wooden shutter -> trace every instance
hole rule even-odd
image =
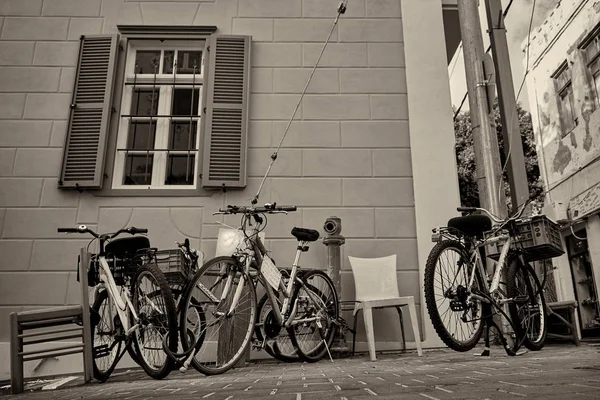
[[[212,35],[210,40],[208,76],[206,82],[205,124],[202,181],[203,187],[215,187],[242,188],[246,186],[246,160],[250,66],[250,54],[251,40],[250,36],[219,35]]]
[[[70,111],[67,134],[59,183],[59,187],[66,188],[102,188],[105,156],[111,110],[113,84],[115,72],[118,40],[118,35],[103,35],[101,36],[81,36],[80,50]]]

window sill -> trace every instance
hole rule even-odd
[[[208,190],[203,188],[185,189],[120,189],[104,188],[96,191],[90,190],[91,194],[97,197],[210,197],[219,191],[217,190]]]

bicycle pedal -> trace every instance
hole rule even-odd
[[[459,300],[454,300],[450,302],[450,307],[452,311],[464,311],[465,309],[464,303]]]
[[[109,346],[105,344],[93,347],[93,357],[95,358],[99,358],[108,356],[110,353]]]

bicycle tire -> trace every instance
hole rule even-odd
[[[283,362],[294,362],[300,360],[300,358],[297,354],[296,349],[292,343],[289,336],[283,327],[278,327],[285,332],[286,336],[279,336],[282,332],[276,332],[277,336],[272,338],[269,336],[274,336],[274,333],[269,334],[265,331],[269,329],[269,325],[265,326],[265,324],[271,324],[275,323],[272,314],[272,306],[267,295],[265,294],[258,303],[257,312],[257,317],[255,327],[255,334],[256,338],[259,342],[263,342],[266,339],[271,339],[273,343],[265,342],[264,350],[272,357]]]
[[[483,332],[484,325],[481,317],[472,319],[476,324],[470,337],[466,337],[462,340],[457,339],[455,334],[450,333],[445,325],[444,320],[440,312],[436,298],[436,267],[445,250],[453,250],[460,256],[460,260],[469,260],[465,247],[460,242],[452,240],[444,240],[436,244],[431,250],[426,263],[424,286],[426,305],[433,326],[441,340],[450,348],[456,351],[463,352],[473,349],[479,341]],[[480,276],[479,270],[476,270],[476,281],[481,289],[484,284],[483,277]],[[446,294],[448,289],[442,288],[443,298],[447,299]],[[453,279],[455,281],[461,271],[457,271]],[[457,313],[447,308],[445,312]],[[477,308],[483,312],[481,304]],[[450,314],[449,319],[451,320],[454,314]],[[455,320],[460,321],[458,315]]]
[[[154,379],[162,379],[169,375],[174,366],[174,360],[167,356],[163,350],[162,338],[161,334],[168,334],[168,346],[171,351],[176,351],[178,343],[176,311],[170,287],[162,271],[154,264],[145,264],[138,268],[132,284],[132,303],[139,318],[140,327],[134,332],[133,343],[134,349],[140,365],[148,375]],[[145,340],[147,327],[153,328],[158,335],[153,346],[154,355],[163,358],[158,362],[148,360],[145,352],[148,348],[146,344],[140,346],[140,339]],[[142,303],[138,295],[141,288],[141,279],[148,276],[150,282],[158,287],[148,293],[153,294],[152,300],[145,293],[144,300],[148,299],[148,304]],[[154,300],[157,293],[163,300],[164,310],[157,310],[161,304]]]
[[[194,275],[187,288],[182,309],[188,309],[192,307],[200,307],[206,319],[206,330],[202,333],[205,337],[192,362],[193,368],[206,375],[215,375],[224,373],[235,366],[247,352],[253,335],[257,304],[255,288],[248,275],[242,272],[242,268],[234,258],[225,256],[214,258],[206,262]],[[243,279],[242,294],[232,316],[226,316],[223,311],[228,309],[240,279]],[[221,280],[226,276],[231,276],[233,283],[225,298],[217,303],[213,299],[221,299],[223,286],[226,280]],[[183,318],[180,329],[187,333],[188,322]],[[218,333],[226,321],[230,332]],[[214,284],[203,285],[212,277],[218,278]],[[186,339],[183,346],[186,351],[192,344]],[[238,325],[234,324],[233,319],[237,316],[241,317]],[[192,304],[192,298],[196,298],[197,304]],[[216,322],[208,319],[217,316]],[[218,325],[216,332],[211,329]],[[211,300],[206,289],[210,292]],[[241,332],[243,336],[235,334]]]
[[[514,298],[518,295],[526,295],[528,298],[526,311],[513,302],[509,303],[509,314],[514,323],[521,331],[519,337],[524,336],[523,341],[523,345],[528,349],[534,351],[538,351],[543,348],[547,333],[547,322],[546,305],[542,288],[537,275],[529,263],[522,264],[518,257],[514,257],[509,260],[509,266],[507,274],[507,298]],[[529,324],[524,327],[524,321],[525,317],[531,318],[530,314],[524,316],[523,311],[527,312],[531,312],[533,308],[537,308],[539,313],[540,318],[534,318],[534,323],[539,322],[540,327],[536,328]],[[519,284],[526,286],[519,287],[517,280],[521,277],[526,279]]]
[[[308,300],[308,304],[317,308],[317,317],[319,312],[327,314],[319,319],[320,323],[326,327],[319,327],[316,321],[310,322],[314,326],[308,329],[309,333],[318,332],[319,341],[314,346],[310,344],[305,346],[304,341],[300,340],[301,335],[305,334],[299,330],[303,327],[307,327],[307,324],[294,324],[287,329],[292,343],[296,349],[298,355],[303,361],[310,362],[316,362],[322,359],[327,353],[335,337],[337,320],[339,316],[339,303],[338,296],[332,281],[325,272],[318,270],[309,270],[302,276],[302,280],[306,285],[297,285],[293,294],[291,303],[293,307],[300,301],[305,301],[301,296],[311,299],[308,289],[319,298],[322,304],[316,305],[312,300]],[[313,318],[314,310],[309,307],[303,310],[297,309],[296,316]],[[315,277],[320,277],[328,288],[330,293],[325,293],[325,288],[317,288],[315,281],[310,281]],[[307,314],[302,315],[303,312]]]
[[[100,316],[100,320],[96,324],[94,318],[91,318],[92,344],[93,348],[92,352],[93,356],[93,375],[95,379],[101,382],[105,382],[110,376],[114,370],[117,364],[121,350],[121,341],[114,338],[117,333],[114,331],[107,335],[112,337],[111,343],[104,343],[99,346],[106,346],[110,349],[108,355],[104,357],[97,357],[97,353],[100,349],[96,346],[97,340],[96,334],[98,333],[97,328],[101,328],[102,324],[104,312],[103,304],[110,306],[107,290],[102,290],[98,292],[91,309]],[[112,325],[114,330],[114,323],[119,319],[115,311],[115,315],[109,315]],[[99,362],[102,358],[107,364],[103,363]],[[110,356],[112,358],[106,358]]]

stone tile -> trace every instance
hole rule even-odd
[[[80,196],[79,192],[71,190],[62,190],[58,188],[58,178],[48,178],[44,180],[41,199],[41,207],[78,207]]]
[[[248,142],[249,148],[271,147],[272,125],[272,121],[250,121],[249,124]]]
[[[339,96],[315,95],[308,95],[304,97],[303,112],[303,116],[305,120],[361,120],[370,118],[369,103],[369,95],[343,95]]]
[[[254,43],[252,50],[252,65],[255,67],[302,67],[302,44],[268,43],[261,43]]]
[[[4,92],[54,92],[58,89],[58,85],[60,76],[60,68],[22,67],[2,67],[0,70],[0,86]]]
[[[64,42],[60,43],[54,42],[37,42],[34,57],[34,65],[55,66],[70,66],[74,67],[76,66],[79,54],[79,42]]]
[[[42,179],[20,179],[2,178],[0,181],[0,207],[19,207],[38,206],[41,193],[42,183]]]
[[[327,46],[319,62],[319,67],[360,67],[367,66],[367,43],[330,43]],[[314,44],[308,43],[303,45],[303,66],[313,68],[322,50],[322,44]]]
[[[81,247],[86,247],[90,240],[80,240],[83,236],[72,234],[61,234],[63,239],[57,240],[36,240],[33,246],[33,250],[31,258],[31,271],[57,271],[76,272],[77,268],[77,261]]]
[[[71,93],[74,89],[74,84],[76,69],[68,67],[63,67],[61,73],[58,91],[62,93]]]
[[[149,3],[141,2],[140,5],[142,12],[142,16],[145,24],[150,25],[191,25],[198,9],[198,5],[191,3],[176,3],[172,2],[166,3]]]
[[[2,293],[2,302],[6,305],[63,305],[65,300],[68,278],[68,274],[62,273],[41,273],[37,274],[23,273],[3,273],[0,282],[0,293]],[[25,286],[28,290],[22,290]],[[47,289],[52,287],[52,291]]]
[[[376,2],[366,2],[366,18],[372,17],[395,18],[400,18],[401,16],[400,2],[397,0],[379,0]]]
[[[302,11],[302,4],[296,0],[245,0],[239,4],[238,17],[259,17],[288,18],[301,17]]]
[[[366,69],[340,69],[340,84],[342,93],[406,93],[406,77],[404,68],[370,68]]]
[[[251,93],[273,93],[273,68],[252,68],[251,73],[251,82],[250,87]]]
[[[405,67],[405,60],[404,43],[368,43],[368,65],[371,67]]]
[[[0,271],[25,271],[29,270],[33,241],[25,240],[0,240],[0,249],[2,256],[0,259]]]
[[[417,251],[417,243],[416,239],[406,239],[348,239],[344,245],[344,258],[342,267],[345,271],[351,269],[349,262],[346,256],[360,257],[365,258],[372,258],[383,257],[388,255],[397,254],[397,270],[418,272]],[[417,284],[415,279],[413,285]]]
[[[117,24],[129,25],[143,25],[143,22],[139,2],[125,2],[122,0],[103,0],[101,7],[101,16],[104,17],[102,32],[106,34],[114,33],[118,33]]]
[[[275,94],[254,94],[250,96],[250,116],[251,120],[289,120],[298,102],[299,95]],[[296,114],[295,118],[302,118],[302,104]]]
[[[279,178],[271,179],[271,200],[281,204],[289,204],[296,205],[300,207],[311,206],[338,206],[342,204],[342,183],[340,179],[321,179],[303,178],[300,185],[300,180]]]
[[[50,142],[50,138],[52,122],[48,121],[5,120],[0,125],[0,147],[46,147]]]
[[[16,313],[21,311],[22,307],[19,306],[9,307],[0,306],[0,321],[6,321],[0,325],[0,341],[5,342],[10,342],[10,325],[7,321],[9,322],[10,314],[14,312]]]
[[[96,17],[100,15],[100,8],[101,0],[79,0],[75,2],[71,0],[45,0],[42,12],[42,15],[47,16],[59,16],[88,17]]]
[[[379,237],[412,238],[416,238],[416,228],[415,211],[414,207],[408,207],[404,208],[375,208],[375,222],[376,236]]]
[[[341,139],[343,147],[403,147],[408,148],[410,144],[408,121],[341,121]]]
[[[24,117],[30,119],[51,119],[66,120],[69,112],[69,106],[71,98],[71,94],[28,94],[25,108]]]
[[[326,234],[323,229],[324,224],[326,219],[332,216],[336,216],[341,218],[342,230],[341,235],[347,238],[372,238],[375,234],[375,230],[374,213],[372,208],[349,208],[344,207],[340,208],[307,208],[303,210],[303,226],[318,230],[324,238]]]
[[[407,96],[403,94],[398,95],[370,95],[371,117],[373,119],[408,120],[408,105]]]
[[[14,176],[35,177],[57,177],[60,172],[60,165],[62,158],[62,149],[54,148],[45,148],[35,149],[18,149],[15,163]],[[35,159],[35,163],[31,161]]]
[[[412,162],[410,149],[377,149],[373,151],[373,176],[379,176],[412,177]]]
[[[360,176],[372,176],[372,163],[371,150],[364,150],[360,149],[352,150],[328,149],[324,150],[318,149],[304,149],[302,156],[303,169],[302,167],[303,176],[320,176],[337,177]]]
[[[37,16],[41,15],[42,5],[42,0],[0,0],[0,15],[7,16]]]
[[[305,68],[275,68],[273,71],[273,91],[276,93],[302,93],[313,69]],[[314,74],[310,82],[306,93],[339,93],[339,78],[337,69],[317,69]]]
[[[101,34],[102,32],[103,18],[71,18],[70,20],[68,32],[68,40],[73,41],[79,41],[82,34],[83,35],[90,35]]]
[[[269,176],[276,177],[287,176],[292,177],[294,176],[299,177],[302,173],[302,152],[298,149],[281,149],[278,154],[278,157],[271,170]],[[248,176],[259,177],[263,177],[271,160],[270,156],[275,149],[249,149],[247,159]]]
[[[339,24],[339,38],[340,42],[403,42],[403,35],[401,19],[366,19],[362,20],[356,19],[340,19]]]
[[[67,121],[53,121],[52,128],[50,147],[58,147],[63,148],[65,144],[66,133],[67,129]]]
[[[33,238],[37,239],[48,238],[63,238],[64,234],[57,233],[57,228],[75,226],[76,209],[58,209],[46,208],[42,209],[32,208],[7,208],[4,224],[3,238]]]
[[[22,117],[25,105],[26,94],[14,94],[0,93],[0,119],[18,119]]]
[[[219,198],[214,199],[213,205],[205,205],[205,220],[207,223],[219,220],[220,216],[213,216],[212,212],[217,211],[218,207],[223,207],[228,204],[241,205],[248,205],[257,192],[262,181],[262,177],[258,178],[249,177],[247,180],[247,185],[245,189],[236,191],[232,190],[226,192],[224,196],[220,197],[221,201],[217,202]],[[271,195],[271,180],[269,177],[265,182],[261,192],[259,202],[262,204],[273,201]]]
[[[332,24],[330,20],[310,19],[286,19],[274,19],[274,41],[279,42],[318,42],[323,43],[331,32]],[[337,42],[337,29],[333,31],[330,40],[332,42]]]
[[[338,15],[337,8],[339,3],[320,0],[302,0],[302,5],[303,17],[316,18],[326,18],[332,21]],[[365,0],[354,0],[348,6],[345,14],[343,14],[341,18],[360,18],[365,16]]]
[[[339,147],[340,143],[340,129],[338,121],[293,121],[283,142],[283,147],[321,148],[324,147]],[[279,144],[287,126],[288,122],[284,121],[273,121],[273,146]]]
[[[251,35],[253,42],[269,42],[273,41],[273,30],[274,32],[273,23],[273,19],[257,18],[233,18],[233,29],[232,33],[235,34]]]
[[[414,206],[414,199],[412,179],[408,178],[372,178],[368,179],[352,178],[347,178],[343,180],[343,206]]]
[[[69,18],[39,18],[17,17],[6,17],[5,20],[1,40],[65,40],[67,37]]]
[[[0,65],[14,66],[15,65],[31,65],[33,57],[34,46],[34,42],[12,42],[4,41],[0,43]]]
[[[237,16],[238,12],[238,0],[218,0],[220,1],[206,2],[201,2],[197,13],[193,23],[195,25],[213,25],[218,27],[217,33],[221,33],[228,34],[232,32],[233,18]]]
[[[0,148],[0,176],[12,176],[13,172],[14,162],[16,154],[16,149],[8,148]]]

